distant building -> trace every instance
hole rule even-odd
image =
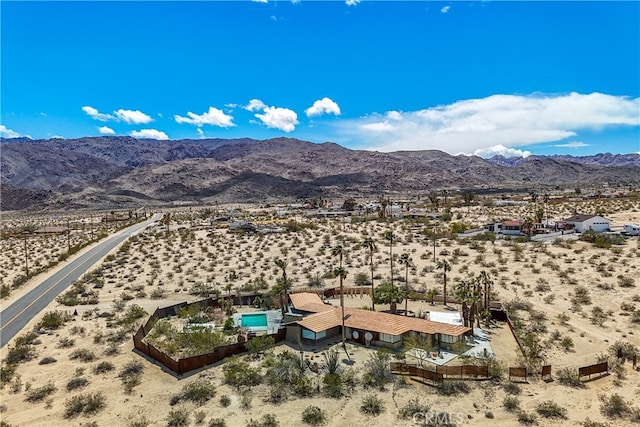
[[[636,236],[640,235],[640,225],[636,224],[627,224],[623,225],[623,233],[627,235]]]
[[[578,214],[566,219],[563,222],[569,225],[572,225],[576,232],[581,233],[588,230],[592,230],[598,232],[610,231],[611,227],[611,220],[610,220],[598,215]]]

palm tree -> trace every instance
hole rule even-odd
[[[393,242],[395,238],[395,234],[390,229],[383,234],[384,239],[388,241],[389,241],[390,248],[389,252],[390,256],[390,260],[391,280],[391,285],[393,285],[394,278],[393,273],[393,251],[392,253],[393,246]]]
[[[473,325],[481,298],[480,287],[480,277],[478,276],[465,281],[458,282],[455,295],[457,300],[462,301],[462,316],[464,321],[464,325],[473,328]]]
[[[375,289],[374,297],[377,303],[384,304],[390,304],[390,310],[392,314],[396,314],[396,309],[397,303],[401,303],[405,297],[404,292],[395,286],[387,282],[383,282]]]
[[[491,288],[493,284],[493,281],[487,272],[483,270],[479,275],[479,280],[483,286],[483,312],[488,309],[489,309]]]
[[[341,311],[342,322],[341,320],[342,326],[342,340],[343,345],[344,347],[346,338],[345,321],[345,317],[343,291],[343,281],[347,275],[347,271],[341,266],[334,269],[333,272],[334,277],[339,277],[340,289]]]
[[[451,266],[449,262],[445,259],[437,262],[436,268],[439,269],[443,270],[443,275],[444,285],[443,289],[444,291],[443,296],[444,294],[444,305],[447,306],[447,272],[451,271]]]
[[[406,295],[405,302],[405,316],[409,315],[408,314],[408,293],[409,295],[408,286],[408,275],[409,269],[411,265],[412,260],[409,253],[405,252],[400,255],[399,262],[400,264],[405,266],[405,297]]]
[[[280,298],[280,303],[283,316],[284,317],[286,310],[286,305],[287,301],[286,301],[288,290],[288,281],[286,272],[287,264],[286,260],[281,259],[277,258],[273,261],[277,267],[281,269],[282,273],[282,277],[279,281],[282,288],[281,290],[278,290],[277,294]]]
[[[338,244],[332,248],[331,253],[334,256],[339,256],[339,267],[333,270],[334,277],[339,277],[340,291],[340,300],[342,319],[342,339],[343,345],[345,344],[346,334],[344,323],[345,317],[344,308],[343,281],[347,274],[345,269],[343,267],[343,258],[345,251],[342,245]]]
[[[369,235],[363,240],[362,245],[369,250],[369,257],[371,273],[371,283],[372,291],[371,295],[372,299],[372,310],[375,311],[375,304],[373,300],[373,295],[375,290],[374,285],[374,272],[373,253],[377,250],[377,246],[374,240]]]

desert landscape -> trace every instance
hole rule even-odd
[[[519,205],[494,206],[489,198],[477,198],[471,203],[451,199],[450,220],[375,218],[317,218],[284,206],[262,207],[243,205],[166,210],[165,219],[126,241],[69,288],[2,351],[2,426],[58,425],[208,425],[212,426],[329,425],[549,425],[620,426],[640,423],[640,372],[632,370],[631,355],[639,347],[640,299],[637,286],[640,251],[638,236],[609,245],[596,245],[570,235],[534,242],[524,238],[489,239],[461,233],[492,221],[530,217],[543,206],[551,222],[579,213],[597,212],[612,221],[614,231],[625,223],[640,223],[640,200],[636,197],[571,199],[552,196],[546,204],[523,195]],[[320,349],[304,349],[303,358],[322,367],[318,373],[307,371],[292,384],[273,373],[300,356],[298,344],[286,341],[255,354],[248,354],[179,377],[133,349],[132,335],[156,308],[210,296],[257,292],[269,296],[282,272],[275,260],[284,260],[292,291],[338,287],[339,279],[332,273],[339,263],[331,248],[344,247],[345,288],[370,283],[370,253],[363,243],[368,236],[374,240],[373,264],[375,286],[391,279],[391,267],[398,287],[411,293],[441,295],[446,274],[449,300],[453,300],[457,284],[484,272],[492,279],[491,300],[505,304],[526,351],[522,352],[505,321],[482,322],[481,328],[487,335],[497,364],[490,381],[445,381],[448,387],[428,385],[388,372],[389,361],[417,362],[406,351],[384,353],[348,341],[348,358],[337,339]],[[3,284],[9,284],[23,273],[22,238],[3,238],[3,266]],[[40,259],[40,264],[64,251],[68,244],[66,234],[30,242],[33,260]],[[230,233],[227,223],[215,221],[222,215],[282,228],[283,233]],[[577,379],[576,368],[609,360],[609,374],[592,380]],[[421,298],[408,300],[408,310],[418,313],[451,311],[441,303]],[[7,228],[46,221],[41,217],[3,215],[3,226]],[[508,381],[507,368],[524,366],[535,368],[525,383]],[[373,304],[369,295],[346,295],[344,300],[347,307],[368,308]],[[34,277],[2,298],[3,309],[25,292],[38,280]],[[322,382],[334,357],[340,385]],[[552,365],[552,382],[543,381],[538,374],[540,365]],[[230,372],[233,367],[248,376],[239,382]],[[233,312],[255,312],[255,307],[235,306]],[[388,310],[390,305],[377,303],[376,311]],[[449,302],[449,309],[460,311],[460,304]],[[468,359],[459,356],[449,364],[459,364]],[[451,270],[438,268],[445,259]],[[392,244],[384,234],[394,232]],[[339,297],[327,301],[339,306]]]

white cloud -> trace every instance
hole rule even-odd
[[[569,148],[576,148],[587,147],[591,145],[581,141],[573,141],[565,143],[553,145],[556,147]]]
[[[506,147],[502,145],[496,145],[494,146],[475,150],[473,154],[480,157],[487,158],[492,157],[496,155],[500,155],[504,157],[520,157],[525,158],[531,155],[531,152],[518,149],[510,148]]]
[[[358,4],[362,0],[345,0],[345,4],[348,6],[354,6]]]
[[[98,130],[101,134],[106,135],[111,135],[115,134],[115,131],[113,129],[106,126],[101,126],[103,127],[99,127]]]
[[[83,106],[82,109],[84,112],[92,118],[96,120],[102,121],[106,121],[114,119],[114,116],[113,116],[109,114],[100,113],[96,108],[89,106]]]
[[[324,114],[329,114],[340,115],[341,113],[340,109],[337,103],[325,96],[323,99],[315,101],[312,106],[305,110],[306,115],[309,117],[316,116]]]
[[[226,128],[236,126],[233,122],[233,117],[224,113],[223,111],[210,106],[208,111],[200,115],[190,112],[188,112],[186,117],[175,115],[174,118],[177,123],[186,123],[195,125],[200,127],[206,124]]]
[[[375,114],[352,120],[344,120],[336,124],[347,135],[358,141],[369,141],[371,150],[388,151],[436,149],[451,153],[469,153],[501,145],[508,148],[540,143],[558,142],[577,135],[580,130],[598,130],[605,126],[640,126],[640,99],[596,93],[587,94],[571,93],[562,95],[533,94],[524,96],[514,95],[495,95],[479,99],[463,100],[453,103],[410,112],[391,111],[385,114]]]
[[[295,111],[286,108],[274,107],[265,107],[263,110],[265,114],[255,114],[255,117],[259,118],[267,127],[281,130],[285,132],[290,132],[294,130],[296,125],[299,123]]]
[[[450,6],[446,5],[448,6],[444,6],[440,11],[441,13],[445,14],[450,10]]]
[[[246,110],[253,112],[253,111],[264,110],[267,106],[261,100],[257,99],[251,99],[247,105],[243,107]]]
[[[134,131],[130,132],[130,135],[135,138],[144,139],[167,140],[169,139],[168,135],[164,132],[153,129],[143,129],[139,131]]]
[[[21,136],[20,134],[11,129],[9,129],[4,125],[0,125],[0,137],[9,138],[16,138]]]
[[[268,0],[251,0],[252,2],[261,3],[268,3]]]
[[[198,127],[197,129],[198,135],[199,133],[200,138],[205,138],[204,133],[202,129]]]
[[[114,112],[118,119],[127,123],[134,124],[145,124],[151,122],[153,119],[148,115],[138,110],[128,110],[120,109]]]

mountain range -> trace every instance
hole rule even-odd
[[[640,181],[640,154],[601,154],[584,157],[562,156],[531,156],[524,158],[506,158],[498,156],[490,159],[462,155],[454,156],[436,150],[384,152],[352,150],[331,142],[315,143],[288,138],[257,140],[246,138],[161,141],[136,139],[129,137],[110,136],[73,139],[32,140],[24,138],[0,139],[0,210],[75,208],[116,209],[182,203],[262,202],[311,198],[366,197],[385,195],[421,195],[445,189],[484,192],[599,185],[606,182],[612,185],[637,185]]]

